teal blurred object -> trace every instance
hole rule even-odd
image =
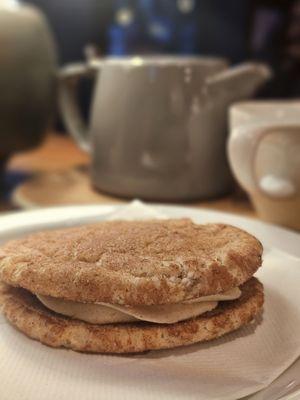
[[[108,28],[108,54],[115,56],[122,56],[127,54],[160,53],[194,54],[197,52],[197,43],[198,27],[195,0],[165,0],[162,2],[155,0],[138,0],[134,2],[127,0],[116,0],[113,4],[113,20],[111,24]]]
[[[0,0],[0,39],[1,45],[0,60],[0,163],[3,167],[3,162],[14,152],[33,147],[41,141],[49,123],[55,107],[56,87],[56,74],[57,60],[54,42],[46,21],[43,15],[37,8],[27,5],[22,5],[16,0]]]

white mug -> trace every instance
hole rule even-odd
[[[300,101],[254,101],[252,102],[241,102],[233,105],[230,109],[230,134],[228,149],[230,164],[234,174],[240,184],[248,193],[260,217],[268,221],[286,226],[295,229],[300,229]]]

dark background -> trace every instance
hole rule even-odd
[[[47,17],[57,42],[61,64],[84,59],[84,48],[89,44],[96,45],[98,54],[118,56],[140,53],[158,53],[214,55],[227,57],[233,64],[250,59],[268,62],[274,69],[274,79],[260,92],[259,96],[283,98],[300,96],[300,1],[286,0],[281,1],[221,0],[26,0],[42,9]]]

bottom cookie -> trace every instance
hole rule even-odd
[[[41,304],[33,294],[26,290],[1,284],[0,293],[0,305],[4,314],[11,324],[31,338],[53,347],[63,347],[77,351],[97,353],[130,353],[178,347],[204,341],[212,340],[237,329],[253,320],[262,309],[264,300],[263,286],[256,278],[252,278],[241,286],[242,294],[240,298],[232,301],[220,302],[217,308],[196,318],[172,324],[159,324],[143,322],[120,324],[96,325],[65,317],[50,311]]]

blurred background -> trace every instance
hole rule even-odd
[[[296,0],[265,0],[259,1],[247,0],[164,0],[48,0],[27,0],[27,2],[37,6],[46,14],[57,44],[60,65],[83,59],[90,46],[101,56],[122,56],[136,54],[155,54],[159,53],[189,55],[214,55],[228,58],[233,64],[251,59],[264,61],[271,65],[274,72],[274,78],[258,93],[256,97],[269,97],[284,98],[300,96],[300,2]],[[90,82],[83,82],[80,89],[81,99],[85,113],[88,114],[91,86]],[[57,128],[61,131],[65,129],[60,121]]]
[[[269,66],[273,76],[256,91],[254,98],[292,100],[300,97],[300,0],[225,0],[26,0],[20,2],[13,0],[0,0],[0,31],[1,51],[13,43],[17,47],[10,53],[0,55],[0,87],[2,93],[0,134],[3,143],[1,163],[3,172],[1,180],[2,208],[42,206],[52,204],[80,203],[105,201],[122,202],[121,198],[99,193],[93,190],[87,177],[86,169],[90,161],[90,156],[80,150],[68,136],[69,130],[63,122],[59,112],[56,77],[59,66],[96,57],[121,57],[133,55],[144,55],[213,56],[226,58],[231,65],[247,61],[260,62]],[[213,203],[204,202],[198,204],[253,215],[254,210],[236,183],[228,192],[224,198]],[[85,119],[89,118],[93,84],[90,79],[82,79],[78,91],[79,100]],[[35,6],[33,20],[38,28],[14,38],[15,42],[10,39],[25,23],[26,6]],[[28,73],[33,70],[34,61],[40,67],[35,71],[45,71],[36,80]],[[44,89],[35,95],[34,87],[43,85]],[[34,49],[40,48],[39,57],[30,47],[35,40]],[[63,186],[64,192],[59,200],[55,196]],[[14,17],[6,15],[8,9],[14,9]],[[19,85],[13,88],[13,84],[20,75]],[[15,56],[23,47],[21,59]],[[24,97],[24,102],[20,102],[20,92]],[[36,106],[30,106],[33,98]],[[29,41],[25,45],[25,35]],[[13,99],[13,89],[17,94]],[[26,124],[32,127],[25,129]]]
[[[94,46],[99,55],[122,56],[132,54],[164,53],[186,55],[214,55],[228,58],[233,64],[251,59],[264,61],[272,66],[274,73],[273,81],[263,90],[263,95],[270,97],[294,97],[300,94],[300,79],[299,75],[300,59],[300,2],[296,0],[229,0],[225,2],[220,0],[65,0],[31,0],[27,2],[38,6],[46,15],[56,40],[61,64],[82,59],[86,48],[90,45]]]

